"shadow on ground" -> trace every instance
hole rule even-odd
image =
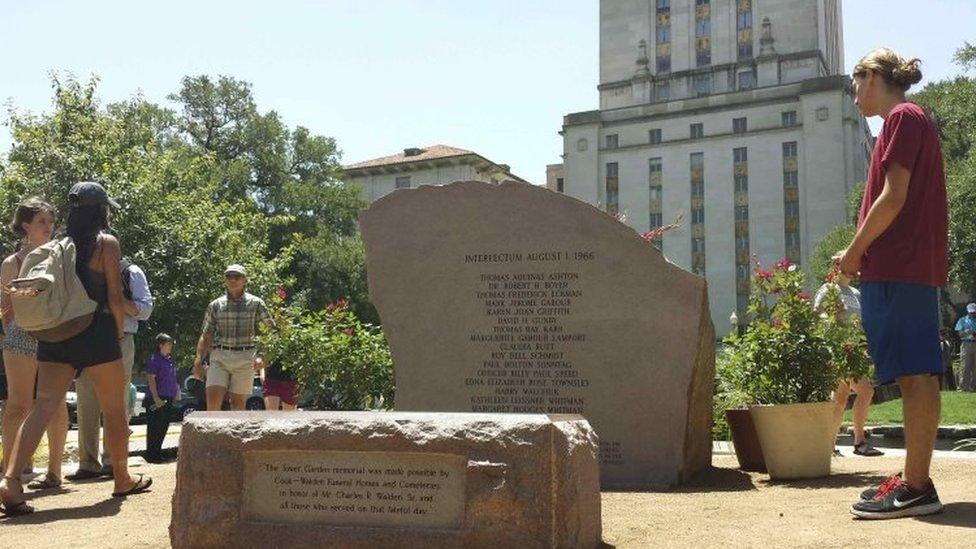
[[[120,512],[123,498],[110,498],[93,505],[85,507],[51,508],[39,509],[29,515],[10,517],[4,516],[0,523],[5,524],[43,524],[52,522],[94,518],[112,516],[116,515]]]
[[[736,469],[710,467],[697,473],[688,482],[673,488],[637,488],[617,487],[601,490],[605,493],[651,493],[655,492],[682,493],[729,492],[747,491],[756,489],[749,474]]]
[[[790,480],[782,480],[764,479],[759,482],[764,485],[803,489],[816,488],[866,488],[877,486],[889,477],[875,473],[866,473],[856,472],[854,473],[833,473],[827,477],[812,479]]]
[[[976,503],[972,502],[954,502],[945,504],[943,512],[939,514],[919,517],[915,520],[937,525],[971,528],[976,528]]]

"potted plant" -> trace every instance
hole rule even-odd
[[[746,398],[768,472],[773,479],[815,478],[829,475],[834,441],[831,394],[842,374],[836,355],[841,331],[833,329],[823,313],[814,310],[808,293],[804,291],[804,274],[793,264],[784,258],[769,271],[757,265],[753,278],[748,312],[750,320],[741,334],[732,333],[725,340],[729,353],[728,371],[723,382]]]

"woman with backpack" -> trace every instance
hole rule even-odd
[[[0,310],[5,337],[2,344],[3,358],[7,376],[8,397],[2,420],[3,470],[10,461],[16,437],[34,402],[35,382],[37,375],[37,341],[17,324],[8,292],[4,292],[0,298]],[[4,260],[0,269],[0,285],[6,289],[17,276],[26,256],[33,250],[49,241],[53,233],[56,210],[52,205],[37,197],[31,197],[18,205],[9,228],[24,240],[18,250]],[[33,489],[53,489],[62,484],[61,466],[68,427],[67,408],[62,395],[47,426],[49,446],[49,456],[47,472],[27,486]],[[31,468],[28,460],[26,471]]]
[[[118,240],[108,233],[109,207],[119,207],[100,184],[90,182],[75,184],[69,193],[70,207],[67,220],[66,236],[70,237],[76,251],[75,270],[89,298],[97,304],[97,309],[84,329],[72,337],[52,343],[41,340],[38,344],[38,366],[37,397],[19,436],[13,457],[7,465],[0,487],[0,496],[7,516],[33,513],[34,509],[25,502],[18,474],[38,445],[46,425],[63,399],[73,378],[84,369],[92,381],[103,416],[105,436],[112,460],[114,483],[113,497],[123,497],[147,491],[153,480],[147,475],[130,476],[128,468],[128,429],[124,407],[124,378],[119,341],[124,337],[124,312],[120,268],[121,248]]]

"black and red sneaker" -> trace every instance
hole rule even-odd
[[[880,494],[886,494],[898,484],[902,479],[902,473],[900,472],[889,477],[875,488],[870,488],[863,491],[860,496],[861,500],[866,501],[872,500]]]
[[[860,518],[867,519],[885,519],[928,515],[941,512],[943,508],[933,483],[929,481],[928,486],[920,490],[914,489],[900,479],[893,487],[885,493],[879,492],[874,499],[856,502],[851,508],[851,513]]]

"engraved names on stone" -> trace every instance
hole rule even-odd
[[[272,522],[424,528],[459,528],[463,517],[465,496],[464,489],[466,457],[457,455],[390,452],[310,451],[250,451],[245,453],[243,512],[244,518]]]
[[[479,263],[492,265],[491,272],[481,272],[470,282],[475,289],[471,296],[475,310],[482,310],[485,328],[466,335],[471,345],[477,346],[481,358],[478,368],[464,380],[473,412],[510,413],[556,413],[585,414],[590,380],[581,374],[573,358],[587,341],[587,334],[573,329],[569,320],[583,294],[580,263],[595,261],[594,251],[577,250],[570,251],[477,253],[464,255],[464,264]]]

